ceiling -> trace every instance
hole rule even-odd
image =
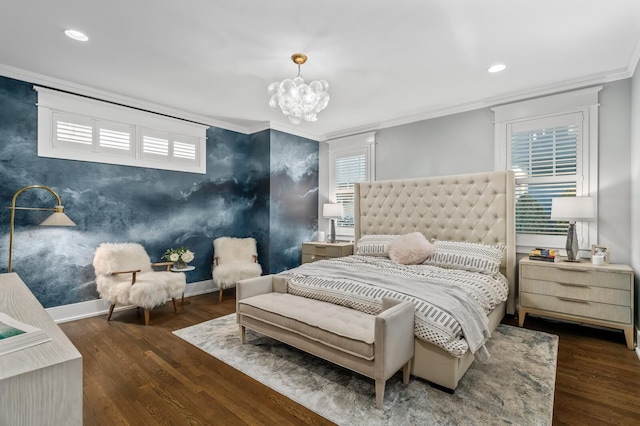
[[[134,0],[24,0],[4,2],[0,20],[0,74],[150,109],[247,133],[269,127],[321,140],[335,136],[394,125],[581,86],[630,77],[640,54],[640,0],[631,0],[361,0],[339,1],[279,0]],[[327,80],[331,99],[327,108],[318,114],[318,121],[292,125],[279,111],[269,108],[267,86],[272,82],[294,77],[298,69],[289,56],[302,51],[310,57],[301,72],[306,81]],[[68,39],[62,31],[69,28],[80,30],[91,38],[85,43]],[[488,66],[504,62],[507,70],[494,74],[487,73]]]

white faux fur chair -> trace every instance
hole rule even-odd
[[[213,274],[213,280],[219,289],[219,302],[222,302],[222,296],[224,288],[234,287],[238,281],[249,278],[257,277],[262,274],[262,270],[261,266],[257,261],[257,246],[255,238],[243,238],[221,237],[213,240],[214,251]]]
[[[142,245],[134,243],[125,243],[119,244],[103,243],[96,250],[93,262],[96,278],[97,290],[101,297],[111,303],[107,318],[109,322],[116,304],[131,305],[144,308],[145,325],[149,325],[149,312],[152,308],[165,304],[169,297],[173,300],[174,312],[178,312],[175,297],[180,297],[184,292],[186,285],[186,278],[184,273],[169,272],[173,262],[152,263],[148,255]],[[165,266],[167,271],[154,271],[153,266]]]

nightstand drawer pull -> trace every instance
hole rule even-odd
[[[567,268],[559,267],[560,266],[556,267],[558,270],[574,272],[582,272],[580,273],[590,272],[589,270],[576,268]]]
[[[558,297],[556,298],[562,301],[578,303],[585,304],[589,304],[589,302],[584,300],[570,298],[562,297]]]
[[[570,283],[563,282],[559,282],[557,283],[563,286],[575,287],[584,288],[590,288],[590,286],[582,284]]]

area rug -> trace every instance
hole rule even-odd
[[[339,425],[495,425],[506,424],[529,425],[551,425],[552,419],[558,337],[546,333],[502,325],[498,327],[487,346],[492,358],[485,364],[474,362],[461,381],[455,393],[449,394],[430,386],[426,381],[412,377],[409,385],[403,386],[400,372],[387,381],[383,409],[375,409],[374,381],[247,329],[245,346],[240,344],[235,314],[226,316],[175,331],[176,335],[269,387]]]

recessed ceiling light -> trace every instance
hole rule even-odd
[[[67,29],[69,30],[65,30],[65,35],[66,35],[71,38],[78,41],[87,41],[90,39],[85,34],[79,31],[71,29]]]
[[[488,70],[488,72],[492,73],[496,73],[504,70],[507,67],[503,64],[498,64],[491,66]]]

